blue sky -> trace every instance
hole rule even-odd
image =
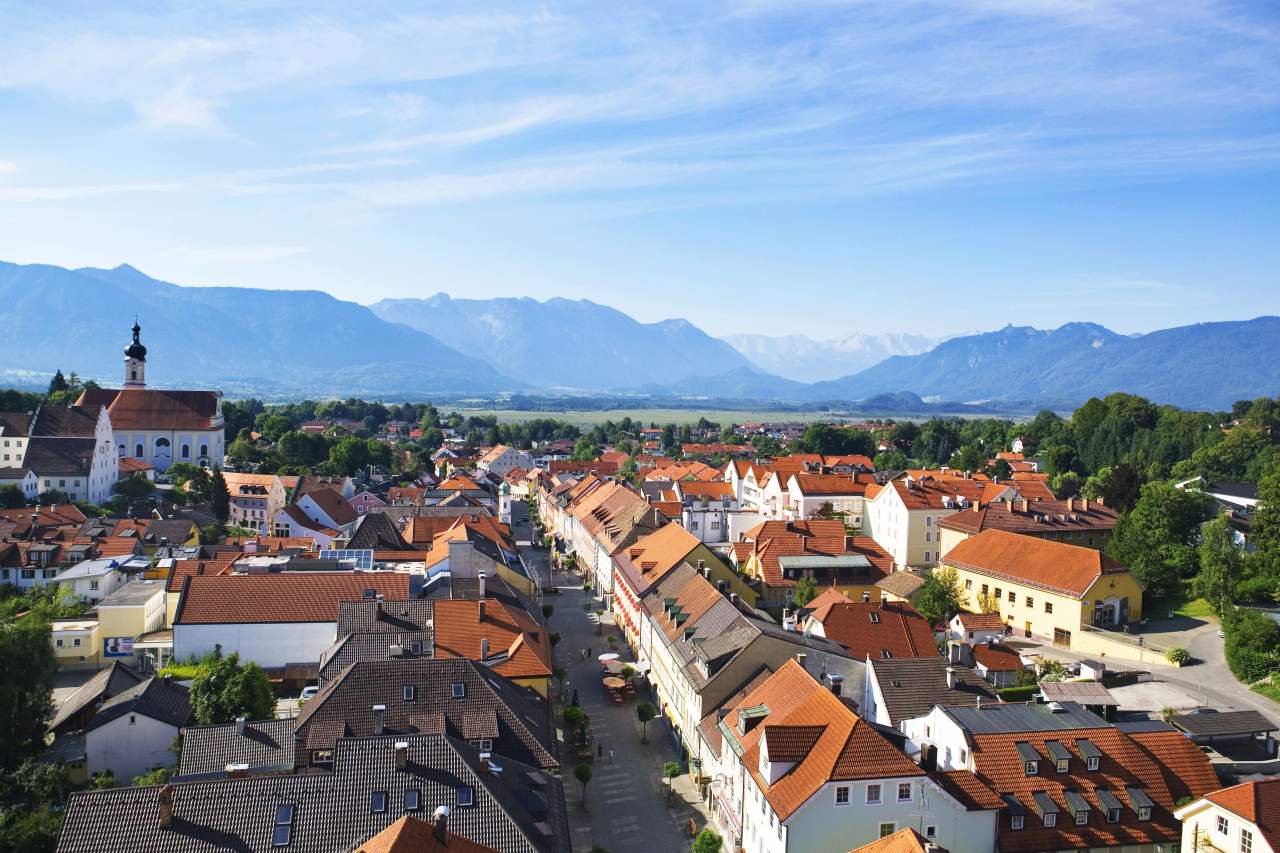
[[[0,2],[0,259],[77,266],[123,263],[177,283],[321,289],[354,301],[430,294],[591,298],[649,320],[682,315],[714,333],[806,334],[818,338],[884,331],[939,333],[1091,319],[1127,333],[1198,321],[1280,313],[1280,17],[1275,3],[980,0],[970,2],[755,0],[680,3],[289,3],[12,3]]]

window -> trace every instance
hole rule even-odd
[[[376,791],[371,793],[371,812],[376,813],[385,813],[387,806],[387,792],[383,791]]]
[[[1043,826],[1047,828],[1053,828],[1056,824],[1056,812],[1048,811],[1042,816]]]
[[[1038,761],[1026,761],[1024,764],[1025,775],[1030,776],[1038,775]]]
[[[1082,809],[1075,812],[1075,823],[1078,825],[1086,825],[1088,822],[1088,811],[1083,809]]]
[[[1060,774],[1069,772],[1069,759],[1058,759],[1056,762],[1056,772]]]
[[[1138,819],[1144,821],[1149,820],[1151,815],[1151,808],[1148,806],[1141,806],[1137,809]]]
[[[892,658],[892,654],[890,650],[886,649],[881,650],[882,659],[888,660]]]
[[[1100,764],[1099,756],[1088,756],[1086,759],[1086,768],[1090,771],[1098,771]]]
[[[470,744],[483,752],[490,752],[493,748],[493,742],[489,739],[480,739],[471,741]]]
[[[289,825],[278,825],[273,828],[272,839],[272,847],[285,847],[289,845],[291,841],[291,833],[292,827]]]
[[[315,750],[312,753],[312,762],[318,764],[327,764],[333,762],[333,750],[327,749]]]
[[[896,831],[896,823],[892,822],[884,822],[879,825],[879,837],[884,838],[894,834]]]
[[[461,682],[452,682],[451,692],[452,698],[457,699],[465,698],[466,693],[465,684]]]
[[[1002,593],[1002,589],[997,586],[994,590],[994,598],[998,601],[1003,597]]]
[[[407,789],[404,793],[404,807],[406,811],[415,811],[419,810],[421,802],[421,791],[418,789]]]
[[[1011,590],[1008,594],[1008,599],[1009,603],[1013,603],[1016,604],[1016,593]]]
[[[1228,818],[1222,815],[1218,815],[1216,821],[1216,828],[1218,833],[1225,835],[1229,833],[1229,823]]]
[[[73,647],[77,647],[81,646],[81,638],[74,638],[73,641]]]
[[[866,791],[866,804],[879,804],[882,800],[882,789],[880,784],[868,784]]]
[[[91,591],[95,591],[99,590],[100,586],[100,582],[97,580],[91,580],[89,586]]]
[[[1044,612],[1047,614],[1053,614],[1053,603],[1046,601],[1044,607]]]
[[[846,806],[850,805],[850,790],[848,786],[837,786],[835,789],[835,804],[838,806]]]
[[[937,833],[937,829],[936,825],[927,825],[925,829],[925,834],[926,838],[931,839],[936,838]]]
[[[1011,829],[1016,830],[1021,830],[1024,826],[1024,815],[1020,814],[1013,814],[1011,817]]]
[[[926,531],[925,537],[925,541],[930,542],[928,541],[932,541],[932,534],[930,531]]]
[[[1034,598],[1031,596],[1027,596],[1025,602],[1026,607],[1030,608],[1034,608]]]
[[[971,579],[965,579],[965,590],[972,590],[973,583]]]
[[[925,553],[924,551],[924,556],[923,561],[926,562],[930,562],[931,560],[931,556],[930,552],[926,551]]]
[[[980,594],[984,596],[988,594],[989,588],[987,584],[983,584],[980,589]]]
[[[1121,819],[1121,809],[1117,808],[1108,809],[1107,818],[1107,823],[1119,823]]]
[[[1251,831],[1242,828],[1241,832],[1239,848],[1240,853],[1253,853],[1252,840],[1253,836]]]
[[[61,648],[59,647],[63,647],[64,643],[62,639],[56,639],[55,642],[55,646]]]
[[[897,798],[898,802],[909,802],[912,798],[912,785],[909,783],[899,783],[897,787]]]
[[[186,459],[190,458],[190,449],[189,445],[183,444],[181,448],[181,458]]]
[[[962,766],[967,766],[967,749],[961,748],[959,752],[959,761]]]
[[[137,443],[135,446],[134,456],[138,458],[143,457],[144,453],[143,444]]]
[[[457,805],[464,807],[473,805],[474,800],[472,787],[462,787],[458,789],[457,800]]]
[[[412,685],[404,685],[402,690],[403,694],[403,700],[406,702],[413,702],[415,699],[415,687]]]

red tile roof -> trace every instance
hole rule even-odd
[[[341,600],[361,600],[368,589],[389,599],[404,600],[409,597],[409,575],[387,572],[283,572],[263,575],[193,576],[187,579],[174,624],[206,624],[336,622]]]
[[[1215,791],[1205,796],[1205,799],[1237,815],[1244,820],[1254,824],[1264,837],[1272,850],[1280,850],[1280,779],[1273,778],[1264,780],[1248,782]]]
[[[439,658],[466,658],[481,662],[481,640],[488,639],[490,658],[505,654],[505,660],[490,664],[496,673],[511,678],[537,678],[550,677],[552,670],[551,650],[548,633],[524,613],[515,608],[510,608],[495,599],[484,599],[482,616],[480,601],[460,599],[444,599],[433,602],[434,655]]]
[[[1128,574],[1127,568],[1098,550],[989,528],[956,544],[941,558],[944,563],[992,577],[1002,578],[1079,598],[1104,574]]]
[[[932,630],[927,620],[906,602],[869,603],[846,601],[831,605],[820,620],[824,636],[848,648],[856,659],[883,658],[886,651],[893,658],[935,657],[939,654]]]
[[[437,835],[435,825],[407,815],[401,817],[386,828],[355,848],[355,853],[498,853],[494,849],[451,832],[445,832],[443,840]]]
[[[167,592],[177,593],[181,591],[184,579],[189,576],[220,575],[234,574],[234,559],[226,560],[176,560],[171,568],[167,579],[166,588]]]
[[[106,406],[114,430],[184,430],[207,431],[221,428],[216,425],[219,393],[214,391],[145,389],[122,389],[88,388],[79,397],[77,405]]]
[[[1025,668],[1024,664],[1019,653],[1015,648],[1004,644],[978,643],[972,647],[974,660],[990,672],[1015,672]]]

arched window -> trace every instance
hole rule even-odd
[[[118,445],[118,455],[121,457],[125,457],[127,454],[127,450],[126,446],[123,442]]]
[[[183,444],[181,448],[181,456],[184,460],[190,458],[190,445]]]
[[[131,369],[130,372],[130,379],[132,380],[136,380],[137,378],[137,373],[136,369]]]
[[[135,458],[142,458],[144,454],[144,448],[142,443],[137,443],[135,447],[135,452],[134,454]]]
[[[161,437],[156,439],[156,448],[166,448],[170,446],[170,442],[167,438]]]
[[[209,450],[207,444],[201,444],[200,449],[200,455],[201,459],[207,459],[209,455]]]

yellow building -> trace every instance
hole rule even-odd
[[[96,619],[67,619],[51,622],[51,641],[54,647],[55,658],[60,669],[96,669],[100,667],[101,654],[99,624]]]
[[[1023,499],[1000,501],[981,506],[974,504],[966,511],[955,513],[937,521],[941,556],[945,556],[957,543],[986,530],[993,529],[1103,550],[1110,538],[1118,520],[1118,513],[1098,499],[1068,498],[1064,500],[1042,500],[1030,501]]]
[[[135,580],[121,587],[97,604],[99,623],[99,635],[98,652],[104,662],[116,660],[135,665],[139,664],[141,656],[134,648],[135,641],[144,634],[162,628],[165,623],[166,607],[165,584],[159,581]]]
[[[1126,567],[1095,549],[998,530],[986,530],[957,543],[944,557],[942,563],[955,569],[963,586],[967,608],[999,613],[1015,635],[1049,640],[1065,648],[1088,627],[1116,629],[1142,618],[1142,587]]]

